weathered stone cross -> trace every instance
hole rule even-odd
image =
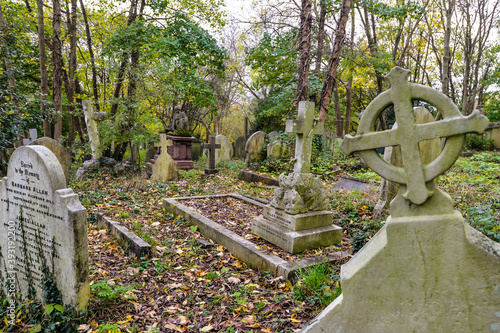
[[[29,145],[29,144],[37,139],[37,130],[35,129],[29,129],[29,133],[30,137],[29,139],[23,139],[23,145]]]
[[[161,154],[166,153],[166,154],[168,153],[167,151],[168,147],[173,145],[173,141],[171,140],[167,140],[167,135],[164,133],[160,133],[160,141],[155,143],[154,146],[156,147],[160,147],[160,150]]]
[[[221,148],[221,144],[216,144],[215,142],[215,138],[216,137],[212,136],[210,138],[210,143],[205,143],[204,146],[205,149],[208,149],[209,155],[209,169],[211,170],[215,169],[215,150]]]
[[[96,120],[104,120],[106,116],[106,112],[94,112],[91,100],[84,100],[82,103],[85,116],[85,120],[87,125],[87,130],[89,138],[91,144],[92,156],[93,159],[98,160],[102,157],[102,153],[100,147],[100,143]]]
[[[448,97],[432,88],[407,82],[410,72],[395,66],[387,76],[391,84],[391,88],[377,97],[366,109],[360,121],[357,135],[353,137],[348,134],[341,145],[341,149],[348,154],[359,151],[365,161],[372,169],[383,177],[391,181],[406,185],[408,191],[402,196],[415,204],[423,204],[433,193],[427,189],[426,183],[430,181],[448,169],[458,157],[463,141],[463,134],[473,132],[482,134],[490,122],[476,111],[468,117],[463,117],[458,109]],[[423,124],[415,124],[412,99],[422,100],[436,107],[444,116],[444,120]],[[430,164],[423,166],[419,150],[419,141],[449,137],[441,154]],[[393,104],[398,126],[390,130],[379,132],[372,131],[378,116],[389,104]],[[374,149],[381,147],[386,147],[400,145],[403,163],[403,168],[396,167],[383,161]]]
[[[307,102],[303,101],[299,102],[298,111],[298,120],[288,119],[286,123],[286,132],[291,133],[296,133],[295,161],[294,168],[294,173],[310,173],[310,169],[311,153],[313,134],[324,134],[324,123],[314,118],[315,107],[313,102]]]

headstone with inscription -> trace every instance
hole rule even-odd
[[[30,285],[36,290],[36,298],[43,301],[43,290],[42,281],[43,277],[41,255],[45,257],[48,267],[53,268],[53,274],[64,304],[83,310],[87,308],[89,300],[89,283],[87,217],[86,210],[80,203],[77,195],[70,188],[66,188],[66,179],[58,159],[47,147],[34,145],[20,147],[12,155],[9,163],[7,176],[0,181],[0,245],[4,260],[0,261],[0,274],[4,275],[4,281],[11,281],[12,285],[7,284],[7,294],[13,290],[26,296]]]
[[[385,178],[400,183],[398,194],[390,204],[391,214],[381,230],[346,264],[342,266],[340,275],[342,294],[301,331],[304,333],[337,332],[494,332],[500,331],[500,245],[465,223],[461,214],[454,209],[451,197],[437,186],[434,179],[450,168],[458,157],[463,144],[465,133],[483,133],[488,125],[488,119],[476,112],[467,117],[462,116],[459,110],[447,96],[429,87],[408,82],[409,71],[396,67],[388,74],[391,88],[377,96],[368,106],[359,124],[358,133],[355,137],[347,135],[340,148],[347,153],[358,152],[371,168]],[[444,115],[443,120],[417,125],[413,111],[413,100],[422,100],[437,108]],[[447,137],[442,153],[433,162],[426,164],[422,162],[418,142]],[[398,126],[389,130],[378,132],[374,130],[374,124],[382,111],[393,103]],[[381,158],[376,148],[400,145],[403,165],[399,167],[388,163]]]
[[[297,134],[296,143],[294,172],[286,177],[283,173],[280,177],[280,187],[275,190],[271,203],[264,208],[263,216],[253,219],[252,224],[252,232],[289,252],[294,253],[323,246],[327,246],[341,242],[342,231],[340,227],[333,225],[333,212],[327,211],[328,202],[322,182],[310,172],[311,147],[313,134],[322,134],[324,124],[314,118],[314,102],[299,102],[298,120],[288,120],[286,130]]]

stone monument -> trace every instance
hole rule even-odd
[[[263,150],[264,145],[266,141],[267,134],[262,131],[257,131],[250,136],[246,142],[245,146],[246,160],[246,167],[250,167],[252,163],[259,162],[261,161],[261,154]]]
[[[204,148],[207,149],[208,153],[208,157],[207,161],[208,167],[209,168],[205,169],[205,174],[214,174],[218,172],[219,171],[215,168],[216,166],[216,149],[220,149],[221,148],[221,144],[216,144],[216,140],[214,136],[210,136],[210,143],[206,144],[204,144]]]
[[[91,146],[92,156],[92,160],[98,160],[102,157],[102,153],[100,145],[99,135],[97,127],[97,121],[104,120],[106,116],[106,112],[94,112],[91,100],[84,100],[82,103],[85,116],[85,120],[87,125],[87,130]]]
[[[43,287],[42,256],[46,259],[47,266],[51,269],[64,304],[73,306],[77,309],[86,310],[89,300],[89,282],[87,216],[86,210],[80,203],[77,195],[70,188],[66,188],[66,179],[61,166],[55,155],[47,147],[34,145],[19,147],[12,155],[9,163],[7,176],[0,181],[0,244],[3,258],[0,262],[0,272],[7,283],[7,295],[12,291],[19,292],[27,297],[30,284],[35,290],[37,299],[43,301]]]
[[[29,132],[30,138],[23,139],[23,145],[28,145],[32,142],[36,140],[38,137],[37,130],[35,129],[29,129]]]
[[[47,137],[42,137],[33,141],[28,145],[40,145],[49,148],[56,157],[61,165],[66,178],[66,184],[70,183],[69,182],[69,172],[71,165],[71,152],[57,141],[51,138]]]
[[[310,172],[311,147],[313,134],[322,134],[324,124],[314,118],[314,102],[299,102],[298,120],[288,119],[286,126],[286,132],[296,133],[296,143],[294,172],[285,177],[283,173],[280,177],[280,187],[275,190],[271,203],[264,208],[263,216],[257,218],[252,221],[252,232],[259,236],[291,253],[296,253],[308,249],[340,243],[342,232],[340,227],[333,225],[333,213],[326,210],[328,206],[328,201],[321,181]]]
[[[390,205],[391,213],[383,228],[346,264],[341,267],[341,285],[343,293],[306,327],[301,332],[492,332],[500,330],[500,245],[466,224],[459,212],[454,210],[451,197],[436,186],[434,179],[451,167],[459,155],[466,132],[482,133],[488,125],[488,119],[475,112],[464,118],[458,109],[448,97],[432,88],[408,82],[409,71],[396,67],[387,75],[392,87],[374,99],[366,109],[355,137],[347,135],[340,147],[347,153],[358,151],[367,164],[384,178],[400,183],[399,192]],[[412,100],[422,100],[436,107],[444,116],[444,120],[423,124],[416,124],[413,112]],[[419,151],[419,141],[445,137],[447,141],[438,157],[432,162],[426,165],[422,163]],[[379,114],[390,104],[394,104],[398,128],[375,133],[374,124]],[[376,148],[401,145],[403,167],[397,167],[385,162],[376,152]]]
[[[160,154],[152,166],[152,180],[167,181],[174,180],[178,179],[178,174],[176,162],[173,159],[168,153],[168,148],[173,144],[172,140],[167,140],[167,134],[161,133],[159,142],[155,143],[155,147],[160,147]]]

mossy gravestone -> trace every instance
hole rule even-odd
[[[454,210],[450,196],[437,187],[433,179],[451,167],[459,155],[465,132],[483,133],[488,124],[488,120],[476,112],[465,118],[447,96],[431,88],[407,82],[409,71],[395,67],[388,76],[392,88],[381,94],[369,104],[360,122],[357,135],[353,137],[348,135],[340,147],[348,154],[358,150],[366,163],[384,178],[400,183],[399,192],[390,205],[391,214],[384,226],[350,261],[341,268],[341,280],[342,294],[301,332],[399,332],[497,332],[500,328],[500,245],[466,224],[459,212]],[[423,124],[416,124],[411,100],[422,100],[436,107],[444,116],[444,120]],[[419,151],[419,141],[448,137],[441,154],[432,162],[426,165],[422,163]],[[375,133],[374,124],[379,115],[389,104],[394,104],[398,128]],[[396,167],[385,162],[376,152],[376,148],[399,145],[401,145],[403,167]]]
[[[42,270],[44,258],[48,267],[54,269],[53,274],[64,304],[73,306],[77,309],[86,309],[89,301],[89,286],[87,217],[86,210],[80,203],[77,196],[72,189],[66,187],[66,180],[62,167],[55,155],[45,146],[25,146],[17,149],[12,155],[9,163],[7,176],[0,181],[0,244],[3,258],[0,262],[0,272],[6,282],[4,286],[8,297],[18,292],[27,296],[29,284],[35,288],[36,298],[43,301],[43,291],[42,284],[44,277]]]

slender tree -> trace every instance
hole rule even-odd
[[[43,0],[37,0],[38,31],[39,54],[40,72],[40,105],[41,111],[44,117],[43,126],[44,132],[44,136],[48,137],[52,137],[52,134],[50,121],[50,117],[47,105],[48,94],[49,90],[48,85],[47,58],[45,45],[44,22],[44,7]]]
[[[300,61],[296,97],[296,103],[308,100],[308,81],[310,65],[311,43],[312,19],[312,15],[311,11],[312,7],[312,0],[302,0],[302,5],[300,17],[301,25],[300,23],[299,42],[299,57]]]
[[[53,46],[52,51],[53,73],[53,99],[55,114],[54,136],[52,137],[56,140],[60,140],[62,135],[62,48],[60,36],[61,34],[61,8],[59,0],[53,0],[53,20],[52,24],[53,30]]]

